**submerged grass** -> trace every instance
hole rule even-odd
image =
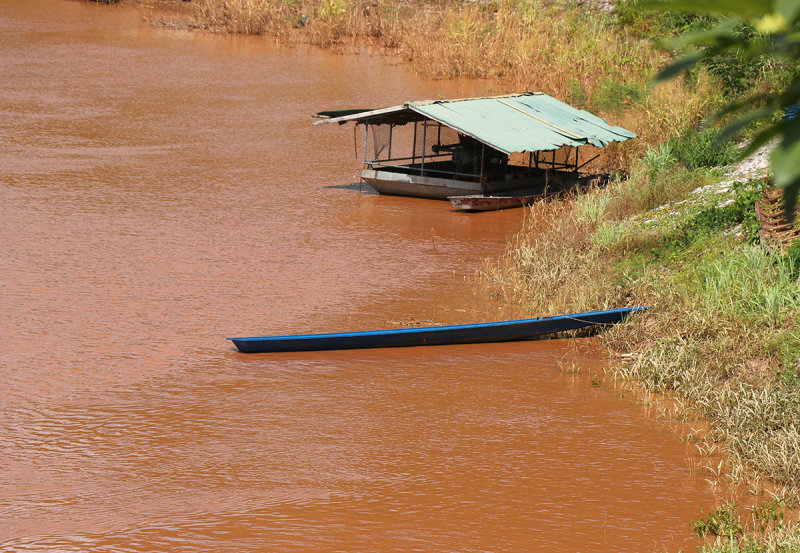
[[[796,524],[785,521],[782,500],[772,500],[746,510],[746,515],[742,517],[742,509],[732,502],[728,502],[706,516],[693,523],[695,530],[701,537],[714,536],[713,541],[708,541],[698,549],[700,553],[787,553],[800,551],[800,534]]]

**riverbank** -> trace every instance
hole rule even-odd
[[[745,487],[758,504],[796,508],[800,500],[800,263],[797,258],[769,251],[760,245],[753,206],[769,182],[765,153],[723,169],[687,169],[666,145],[636,162],[628,179],[619,179],[606,189],[593,191],[553,211],[536,205],[534,219],[548,218],[546,231],[520,233],[500,263],[488,263],[482,275],[506,301],[523,304],[528,312],[545,314],[620,305],[651,305],[652,311],[602,335],[603,343],[622,360],[614,376],[674,399],[680,419],[709,421],[710,430],[690,437],[703,452],[724,451],[726,462],[709,475]],[[731,537],[725,529],[715,528],[720,537],[714,551],[762,551],[747,541],[756,538],[769,551],[796,551],[800,544],[800,532],[775,518],[772,533],[753,535],[754,521],[748,526],[742,521]],[[734,508],[722,507],[728,520],[740,520]]]

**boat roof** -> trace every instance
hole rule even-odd
[[[432,100],[407,102],[402,105],[379,109],[357,109],[326,111],[315,114],[320,120],[313,124],[334,123],[402,124],[427,119],[431,119],[508,154],[519,152],[548,151],[567,146],[580,146],[588,144],[601,148],[613,142],[622,142],[638,135],[623,128],[610,125],[603,119],[586,111],[580,110],[541,92],[528,92],[501,96],[450,100]]]

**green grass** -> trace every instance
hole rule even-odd
[[[591,237],[592,246],[602,250],[615,250],[620,248],[624,248],[628,245],[631,235],[631,223],[624,220],[622,221],[614,221],[604,222],[598,225]]]
[[[759,246],[744,246],[733,250],[721,251],[717,257],[692,267],[690,277],[696,288],[692,293],[703,299],[702,309],[717,316],[731,318],[735,317],[773,327],[790,323],[786,319],[800,311],[800,288],[793,265],[787,260],[769,253]]]
[[[692,129],[679,137],[673,137],[665,144],[676,159],[689,169],[695,169],[703,167],[715,167],[728,165],[736,160],[737,150],[733,142],[719,142],[719,129],[711,128],[700,131]]]
[[[800,534],[795,523],[786,522],[783,502],[779,500],[772,500],[744,510],[732,502],[725,503],[709,514],[692,523],[695,530],[701,537],[714,536],[713,541],[708,541],[699,548],[700,553],[787,553],[800,551]]]

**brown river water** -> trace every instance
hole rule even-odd
[[[488,83],[426,81],[378,56],[342,56],[310,49],[278,47],[268,38],[241,38],[152,29],[133,8],[63,0],[5,0],[0,7],[0,315],[0,551],[41,551],[604,552],[695,550],[689,521],[714,504],[714,495],[678,436],[611,385],[591,386],[606,362],[595,339],[270,356],[237,354],[225,336],[382,328],[417,322],[446,323],[494,320],[503,316],[500,307],[473,295],[468,280],[484,258],[498,255],[523,222],[524,210],[472,215],[452,212],[444,202],[376,196],[348,189],[357,168],[351,127],[312,128],[310,114],[325,108],[382,107],[406,100],[492,93]]]

